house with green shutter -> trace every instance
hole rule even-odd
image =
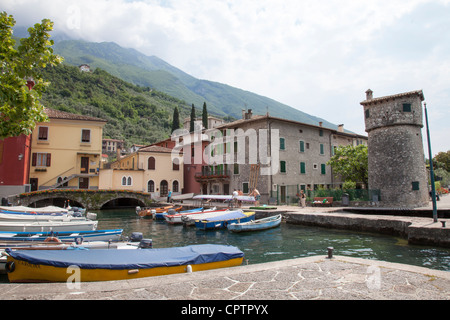
[[[308,124],[286,119],[279,118],[269,115],[254,115],[250,109],[243,113],[242,119],[207,130],[207,132],[220,131],[223,138],[223,144],[213,147],[211,154],[216,157],[220,154],[219,160],[209,165],[204,165],[202,179],[203,189],[213,194],[230,194],[235,189],[247,194],[256,186],[261,195],[261,203],[267,203],[274,200],[279,204],[296,202],[298,190],[312,190],[320,188],[340,188],[343,182],[337,179],[334,175],[331,167],[326,164],[338,146],[343,145],[352,145],[367,144],[368,137],[343,130],[343,125],[339,125],[337,129],[327,128],[320,122],[316,125]],[[240,140],[236,137],[240,134],[245,136]]]

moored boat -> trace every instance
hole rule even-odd
[[[226,228],[228,224],[245,222],[253,220],[255,216],[255,212],[244,212],[241,210],[236,210],[234,211],[230,211],[223,214],[215,217],[211,217],[200,220],[196,220],[195,223],[196,228],[202,230],[221,229]]]
[[[208,209],[198,208],[199,209],[194,209],[190,210],[182,211],[176,214],[168,214],[164,216],[165,219],[167,223],[172,224],[182,224],[183,222],[182,217],[185,216],[190,216],[195,218],[195,216],[206,213],[215,212],[223,212],[227,210],[228,209],[224,209],[218,210],[216,208],[212,208]]]
[[[186,272],[190,270],[197,271],[236,266],[242,263],[244,255],[242,251],[232,246],[207,244],[183,247],[140,250],[51,250],[21,251],[7,250],[7,259],[6,268],[10,282],[67,282],[72,273],[68,273],[68,268],[79,268],[79,278],[81,282],[90,281],[98,281],[121,280],[163,275]]]
[[[22,222],[18,221],[0,221],[0,231],[22,231],[34,232],[55,231],[53,232],[70,231],[97,230],[98,221],[90,220],[78,220],[76,221],[26,221]]]
[[[264,230],[277,227],[280,225],[282,216],[280,214],[278,215],[251,221],[238,223],[232,223],[227,225],[228,230],[234,232],[238,232],[255,231]]]
[[[194,226],[196,220],[202,220],[202,219],[214,217],[222,215],[226,212],[230,212],[229,211],[228,209],[220,209],[220,210],[204,212],[198,214],[192,215],[185,215],[181,216],[181,218],[183,225],[188,226]]]
[[[154,212],[153,215],[153,219],[158,220],[165,220],[165,215],[169,214],[173,214],[176,212],[177,212],[181,211],[182,207],[183,206],[176,206],[178,207],[173,207],[165,211],[158,212]]]
[[[71,231],[67,231],[55,232],[51,231],[37,232],[26,232],[0,231],[0,242],[35,242],[44,241],[50,237],[54,237],[58,238],[62,242],[74,242],[78,239],[85,241],[119,241],[122,235],[123,229],[112,229],[108,230],[93,230]]]

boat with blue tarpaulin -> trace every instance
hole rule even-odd
[[[195,220],[195,225],[197,229],[204,230],[221,229],[226,228],[228,224],[246,222],[254,220],[255,216],[255,212],[245,212],[241,210],[234,210],[225,213],[221,215],[213,217],[209,217],[199,220]]]
[[[183,247],[128,250],[110,250],[106,249],[90,250],[54,250],[20,251],[6,250],[8,256],[6,266],[9,282],[67,282],[69,277],[74,276],[67,272],[68,268],[79,268],[80,282],[122,280],[156,276],[237,266],[242,264],[244,253],[236,247],[232,246],[211,244],[202,244]]]

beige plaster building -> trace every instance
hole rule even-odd
[[[172,149],[158,146],[147,146],[110,164],[106,165],[100,172],[100,189],[113,190],[129,190],[150,193],[153,198],[162,197],[166,197],[170,189],[173,195],[181,194],[184,182],[183,179],[183,159],[181,158],[178,163],[172,162]]]
[[[31,140],[30,179],[31,191],[61,187],[88,189],[97,189],[99,185],[99,173],[102,151],[102,132],[107,120],[45,108],[50,121],[45,123],[38,123],[33,131]]]

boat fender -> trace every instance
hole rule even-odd
[[[83,240],[83,237],[81,236],[76,236],[74,240],[75,244],[79,245],[82,244]]]
[[[130,237],[130,241],[133,242],[140,242],[143,238],[143,234],[140,232],[133,232]]]
[[[192,266],[191,265],[187,265],[186,270],[187,273],[192,273]]]
[[[11,273],[14,272],[15,268],[15,262],[13,261],[9,261],[5,264],[5,268],[7,272],[7,273]]]
[[[50,242],[61,243],[61,240],[55,237],[48,237],[43,241],[46,242]]]

